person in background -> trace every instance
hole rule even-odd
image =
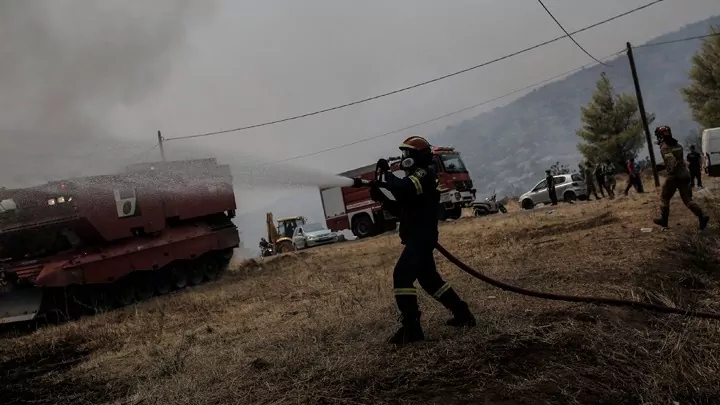
[[[587,191],[588,201],[590,198],[592,193],[597,200],[601,199],[600,198],[597,193],[594,183],[593,178],[594,177],[593,172],[592,164],[586,161],[582,166],[582,172],[585,180]]]
[[[637,179],[638,175],[636,170],[634,158],[630,158],[626,163],[626,169],[628,173],[628,182],[626,187],[624,191],[624,195],[627,196],[630,188],[634,187],[639,193],[638,183]]]
[[[690,186],[690,173],[683,160],[683,148],[679,143],[672,135],[670,127],[665,125],[655,128],[655,135],[660,146],[660,152],[664,162],[667,176],[661,190],[661,217],[652,220],[655,224],[665,228],[668,226],[670,207],[670,201],[676,192],[678,192],[683,202],[690,211],[698,218],[700,230],[705,229],[709,222],[709,218],[692,198],[692,190]]]
[[[595,167],[593,173],[598,184],[598,187],[603,198],[605,195],[604,191],[607,190],[606,184],[605,181],[603,163],[599,163],[595,165]],[[609,196],[609,192],[608,190],[608,194]]]
[[[551,170],[546,170],[546,179],[547,187],[550,199],[551,199],[552,203],[551,205],[557,205],[558,203],[555,186],[554,176],[551,174]]]
[[[690,175],[691,182],[690,187],[694,189],[697,180],[697,185],[698,189],[703,189],[702,182],[702,155],[696,151],[695,146],[691,144],[690,151],[686,157],[687,162]]]
[[[637,161],[635,161],[635,170],[637,175],[636,179],[637,183],[637,189],[638,193],[644,193],[644,189],[642,181],[642,169],[640,163]]]
[[[604,167],[603,173],[605,178],[606,188],[609,194],[609,199],[614,199],[615,195],[614,191],[616,186],[616,181],[615,177],[616,171],[615,166],[612,162],[608,161]]]

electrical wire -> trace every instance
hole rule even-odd
[[[165,141],[169,141],[204,137],[247,130],[276,124],[300,119],[333,111],[364,103],[417,88],[493,64],[550,44],[558,41],[567,37],[569,35],[563,35],[553,39],[528,47],[477,65],[422,82],[377,95],[335,106],[311,112],[256,124],[229,129],[184,136],[180,136],[165,138]],[[655,0],[646,4],[590,25],[569,33],[570,36],[580,33],[650,7],[666,0]]]
[[[707,38],[720,36],[720,32],[713,33],[704,35],[702,35],[689,37],[673,40],[664,41],[660,42],[644,44],[635,46],[632,48],[641,48],[665,45],[677,43],[684,42],[692,40],[707,39]]]
[[[554,21],[557,25],[576,46],[592,59],[598,63],[604,66],[609,66],[603,62],[595,57],[590,53],[581,45],[576,41],[573,37],[564,27],[547,7],[542,0],[538,0],[538,2],[543,8],[546,12]]]
[[[414,128],[476,108],[515,94],[538,86],[573,73],[595,65],[595,63],[590,63],[564,72],[535,83],[523,87],[504,94],[449,113],[444,114],[430,119],[394,130],[352,142],[308,153],[261,164],[252,167],[259,167],[286,162],[312,156],[323,153],[340,149],[395,134]],[[626,51],[622,50],[605,56],[599,59],[607,59],[624,53]]]

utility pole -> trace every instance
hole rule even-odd
[[[157,131],[158,143],[161,155],[162,161],[165,162],[166,160],[164,149],[163,140],[163,138],[160,130]]]
[[[649,125],[644,105],[638,76],[631,43],[627,42],[626,44],[628,57],[633,78],[637,101],[642,122],[646,137],[649,155],[651,163],[655,186],[657,189],[660,185],[654,153],[654,149],[649,128]]]

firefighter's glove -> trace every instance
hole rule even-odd
[[[386,159],[381,159],[383,158],[379,159],[376,165],[376,168],[384,172],[388,171],[390,170],[390,166],[388,160]]]
[[[383,193],[380,189],[380,187],[376,184],[371,185],[370,194],[372,200],[378,202],[384,202],[386,199]]]

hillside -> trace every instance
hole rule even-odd
[[[438,256],[439,269],[467,300],[481,322],[479,327],[466,331],[449,330],[443,323],[448,314],[426,295],[420,295],[427,342],[400,349],[389,347],[382,341],[396,327],[391,271],[401,248],[396,235],[391,234],[272,258],[261,264],[250,262],[228,273],[219,281],[115,311],[22,335],[0,337],[0,396],[5,404],[245,404],[535,404],[539,403],[632,404],[713,403],[720,395],[720,364],[716,322],[621,309],[546,301],[506,293],[471,278]],[[720,235],[715,225],[698,236],[695,221],[675,198],[670,231],[645,233],[656,199],[652,196],[634,196],[609,202],[605,200],[447,223],[441,226],[441,243],[467,263],[493,277],[528,288],[557,293],[610,296],[718,311]],[[545,260],[548,249],[575,255],[569,260]],[[709,201],[697,194],[704,206],[718,208],[716,201]]]
[[[463,153],[481,195],[495,188],[500,192],[511,193],[524,192],[538,180],[549,166],[557,161],[576,167],[580,155],[576,147],[579,139],[574,132],[581,126],[580,107],[589,101],[602,71],[607,73],[617,91],[635,93],[627,57],[623,55],[608,62],[611,66],[598,65],[577,72],[563,79],[543,86],[508,104],[449,127],[435,137],[436,141],[458,147]],[[702,41],[688,41],[667,45],[635,49],[635,56],[647,111],[657,114],[656,123],[662,122],[672,126],[679,137],[683,137],[696,125],[678,89],[688,84],[687,73],[690,69],[692,56],[699,48]],[[656,38],[648,43],[660,42],[707,34],[710,25],[720,24],[720,15],[707,20],[689,25],[680,30]]]

